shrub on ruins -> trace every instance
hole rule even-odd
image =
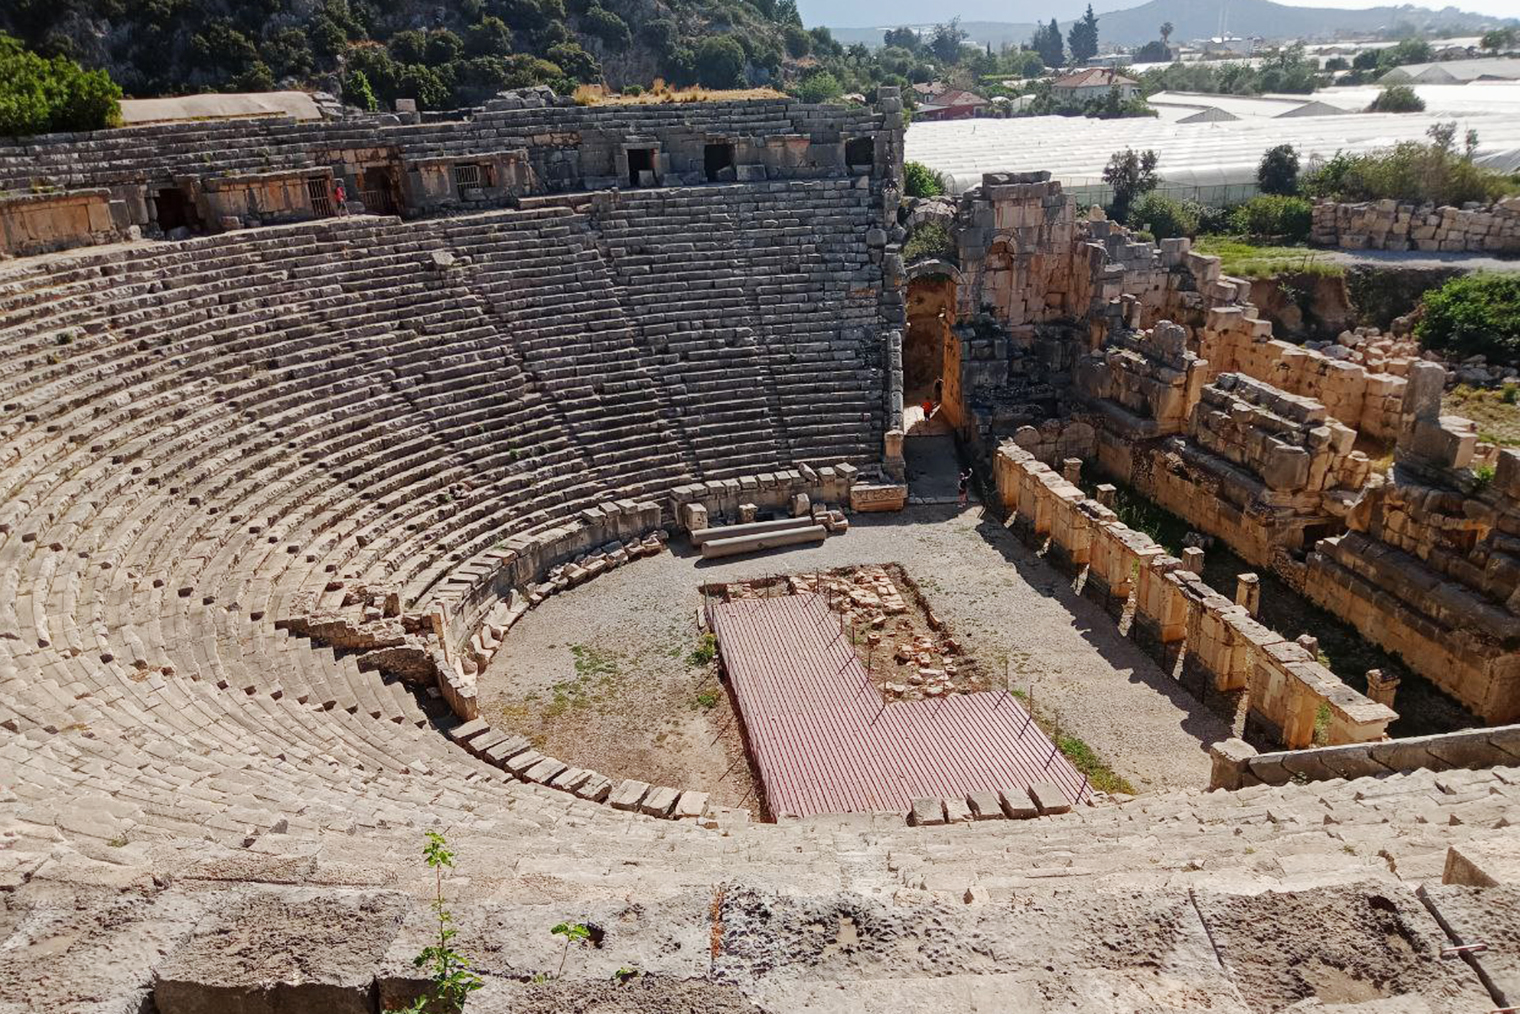
[[[1263,194],[1292,195],[1298,192],[1299,185],[1300,159],[1292,144],[1280,144],[1266,151],[1258,165],[1257,178],[1259,189]]]
[[[1131,227],[1148,232],[1156,239],[1164,239],[1195,235],[1198,231],[1199,217],[1195,207],[1171,197],[1153,191],[1142,196],[1132,207],[1127,222]]]
[[[73,61],[61,56],[46,59],[25,49],[17,39],[0,32],[0,135],[20,136],[47,132],[93,130],[120,123],[120,89],[104,71],[86,71]]]
[[[1407,113],[1424,111],[1427,105],[1409,85],[1391,85],[1383,88],[1366,109],[1370,112]]]
[[[843,90],[837,78],[828,71],[814,71],[800,81],[793,89],[793,93],[798,100],[805,103],[824,103],[836,100],[843,94]]]
[[[1262,194],[1235,208],[1231,215],[1231,224],[1234,232],[1240,235],[1291,242],[1307,242],[1312,226],[1313,205],[1305,198],[1275,194]]]
[[[1416,337],[1424,348],[1463,357],[1478,354],[1486,355],[1490,363],[1497,365],[1520,365],[1520,275],[1479,273],[1453,278],[1424,296],[1420,319],[1415,329]]]
[[[724,34],[703,39],[694,51],[694,69],[698,83],[707,88],[722,89],[742,87],[744,83],[745,51],[735,36]]]
[[[941,223],[929,222],[916,227],[903,245],[902,254],[904,262],[909,264],[924,260],[953,258],[955,253],[955,244],[948,230]]]
[[[911,197],[933,197],[941,194],[945,191],[942,176],[922,163],[914,161],[906,161],[903,167],[905,195]]]
[[[1121,152],[1114,152],[1103,172],[1103,181],[1112,189],[1113,197],[1106,210],[1112,220],[1122,223],[1128,221],[1131,208],[1140,197],[1154,189],[1159,182],[1155,171],[1160,157],[1153,149],[1137,153],[1132,149],[1127,148]]]

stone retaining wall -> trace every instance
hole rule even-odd
[[[1214,745],[1210,751],[1213,763],[1209,788],[1235,790],[1259,784],[1280,785],[1295,782],[1376,777],[1417,770],[1479,769],[1520,764],[1520,724],[1403,739],[1351,744],[1284,752],[1259,753],[1243,741],[1231,739]]]
[[[110,192],[102,187],[68,192],[55,191],[0,195],[0,255],[26,256],[79,246],[115,242],[128,238],[128,226],[124,204],[112,202]]]
[[[1491,205],[1468,204],[1460,208],[1430,204],[1417,205],[1389,200],[1359,203],[1318,202],[1314,208],[1311,240],[1314,244],[1349,249],[1404,250],[1487,253],[1520,253],[1520,197],[1511,197]]]

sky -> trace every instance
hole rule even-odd
[[[807,26],[874,27],[939,21],[958,14],[965,20],[1029,23],[1046,20],[1053,16],[1063,21],[1081,16],[1087,0],[950,0],[946,3],[927,6],[916,0],[799,0],[799,7]],[[1520,0],[1455,0],[1451,5],[1467,11],[1498,17],[1520,17]],[[1388,0],[1294,0],[1292,6],[1319,8],[1364,8],[1388,5]],[[1096,13],[1139,6],[1145,0],[1093,0]],[[1423,5],[1439,9],[1448,5],[1444,2]]]

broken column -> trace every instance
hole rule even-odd
[[[1392,708],[1394,704],[1395,693],[1401,681],[1398,676],[1390,673],[1385,674],[1381,669],[1367,670],[1367,697],[1371,700],[1387,707]]]
[[[1081,472],[1083,461],[1079,458],[1072,457],[1063,460],[1061,474],[1066,480],[1074,485],[1080,485]]]

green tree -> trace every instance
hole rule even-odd
[[[1424,111],[1426,107],[1425,103],[1412,88],[1406,85],[1391,85],[1383,88],[1366,109],[1370,112],[1407,113]]]
[[[601,80],[602,74],[600,65],[594,56],[575,42],[563,42],[550,47],[546,54],[549,60],[558,65],[566,75],[581,83],[593,83]]]
[[[1089,3],[1085,15],[1073,24],[1068,34],[1068,45],[1073,63],[1086,63],[1098,54],[1098,20]]]
[[[513,38],[511,30],[501,18],[493,16],[484,16],[481,21],[466,30],[465,43],[465,51],[472,56],[506,56],[512,52]]]
[[[1134,52],[1133,58],[1136,63],[1163,63],[1171,60],[1172,56],[1169,48],[1164,42],[1153,40],[1148,42]]]
[[[725,34],[704,38],[697,47],[695,53],[695,71],[698,82],[704,87],[716,89],[736,88],[744,84],[745,50],[732,35]]]
[[[1129,220],[1130,210],[1136,200],[1155,189],[1159,181],[1155,171],[1160,158],[1154,150],[1148,150],[1138,153],[1128,147],[1123,152],[1114,152],[1103,172],[1103,181],[1113,190],[1113,199],[1106,211],[1110,218],[1121,223]]]
[[[960,27],[960,20],[957,15],[946,22],[935,25],[927,44],[927,49],[944,65],[954,65],[960,62],[962,47],[967,34]]]
[[[783,37],[788,54],[794,58],[799,59],[808,55],[811,50],[812,41],[811,37],[801,26],[790,24],[783,28]]]
[[[415,99],[421,109],[441,109],[447,107],[452,90],[443,80],[435,69],[422,64],[409,64],[402,66],[397,82],[396,89],[397,96]]]
[[[1515,48],[1520,42],[1520,29],[1506,27],[1493,29],[1483,34],[1480,40],[1480,47],[1484,50],[1495,54]]]
[[[610,50],[623,51],[631,46],[632,38],[627,23],[618,15],[598,5],[593,5],[582,18],[582,25],[588,33],[600,39]]]
[[[121,90],[103,70],[85,71],[76,63],[61,55],[46,59],[26,49],[13,37],[0,32],[0,135],[20,136],[46,132],[94,130],[119,124]]]
[[[1258,166],[1257,177],[1259,188],[1264,194],[1292,195],[1298,193],[1298,176],[1300,168],[1299,156],[1291,144],[1280,144],[1268,150],[1263,156]]]
[[[912,28],[906,26],[887,30],[883,35],[883,47],[894,47],[904,49],[913,54],[918,53],[921,48],[922,44],[919,34]]]
[[[798,100],[805,103],[824,103],[838,99],[844,91],[837,78],[827,70],[816,70],[802,79],[793,90]]]
[[[364,71],[356,69],[347,74],[343,80],[342,89],[344,101],[361,109],[372,112],[378,110],[378,102],[367,76]]]
[[[1169,46],[1169,40],[1175,29],[1171,21],[1166,21],[1160,26],[1159,31],[1161,41],[1163,45]]]
[[[1312,226],[1313,205],[1305,198],[1276,194],[1262,194],[1235,208],[1231,214],[1230,223],[1234,232],[1242,235],[1294,242],[1303,242],[1308,239]]]
[[[1039,54],[1044,65],[1052,69],[1061,67],[1065,61],[1063,38],[1056,21],[1053,17],[1047,27],[1037,29],[1031,41],[1031,47]]]

